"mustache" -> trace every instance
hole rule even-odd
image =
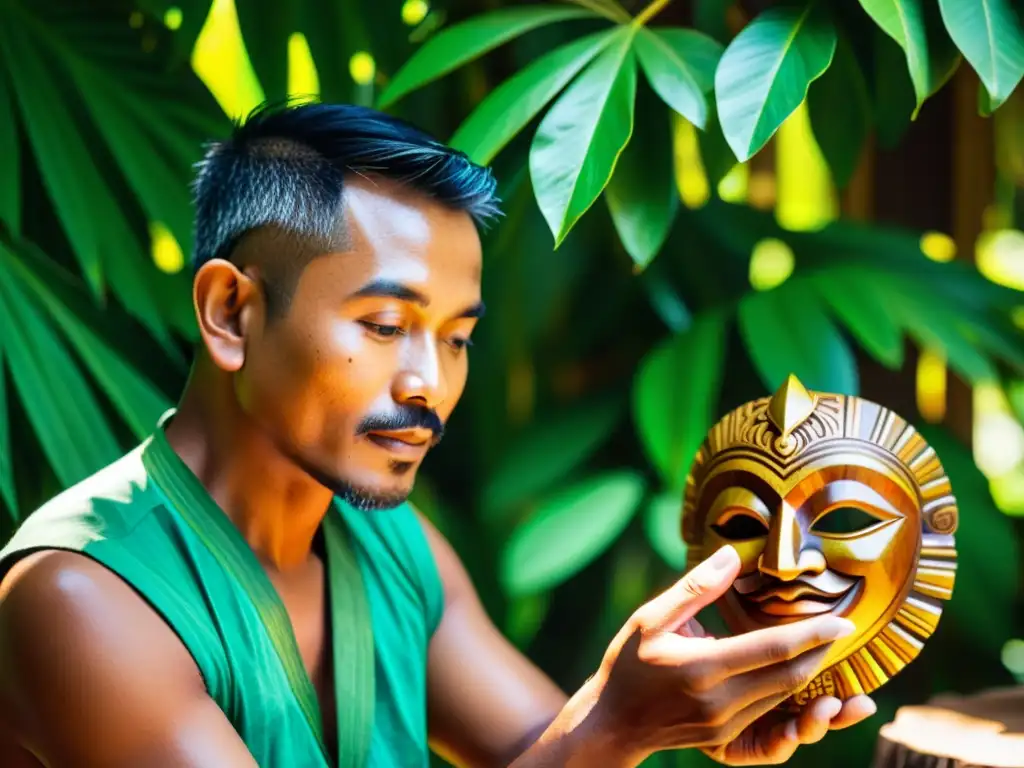
[[[836,598],[845,593],[856,583],[856,579],[843,576],[830,571],[819,574],[801,576],[791,582],[781,582],[776,579],[766,577],[758,572],[736,580],[733,585],[736,591],[745,598],[757,602],[762,602],[768,599],[779,597],[791,600],[807,595],[829,598]]]
[[[371,414],[364,418],[357,427],[357,436],[379,431],[384,432],[418,428],[430,430],[434,436],[433,441],[435,445],[440,442],[444,435],[445,425],[435,411],[424,406],[412,405],[406,405],[399,407],[396,411],[384,414]]]

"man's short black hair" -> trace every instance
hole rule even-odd
[[[457,210],[465,211],[481,226],[500,214],[495,179],[490,171],[403,120],[364,106],[316,103],[263,105],[238,124],[229,139],[211,144],[199,165],[193,188],[196,209],[195,238],[192,262],[195,271],[212,258],[231,259],[242,240],[251,233],[260,232],[272,240],[275,257],[266,263],[264,279],[270,314],[285,310],[303,267],[314,257],[343,247],[346,239],[341,208],[344,181],[353,174],[382,177],[400,183]]]

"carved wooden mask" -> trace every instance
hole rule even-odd
[[[684,501],[683,536],[688,546],[688,571],[725,544],[733,545],[742,559],[742,574],[718,605],[730,629],[737,633],[829,612],[852,620],[858,631],[834,644],[817,678],[783,705],[793,711],[823,693],[845,698],[877,689],[916,657],[937,626],[944,601],[951,597],[957,561],[954,539],[959,514],[948,478],[935,452],[910,424],[890,410],[858,397],[809,392],[791,375],[774,396],[747,403],[730,413],[711,429],[690,470]]]

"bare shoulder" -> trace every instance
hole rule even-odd
[[[476,593],[469,576],[460,558],[453,547],[444,536],[422,512],[414,509],[423,529],[444,588],[446,605],[450,605],[454,600],[468,598],[476,600]]]
[[[27,672],[35,672],[32,662],[37,659],[46,662],[40,672],[50,672],[53,668],[51,653],[61,651],[76,659],[109,658],[109,664],[132,664],[140,656],[172,666],[176,675],[184,674],[196,684],[202,683],[198,670],[174,633],[137,593],[115,573],[85,555],[61,550],[46,550],[28,555],[13,566],[0,584],[0,659],[17,658]]]
[[[85,555],[64,551],[49,550],[32,554],[15,564],[0,584],[0,706],[6,731],[18,746],[41,756],[49,764],[93,765],[167,759],[184,758],[181,728],[201,712],[226,721],[206,694],[203,679],[189,652],[162,618],[119,576]],[[175,764],[190,765],[188,758]]]

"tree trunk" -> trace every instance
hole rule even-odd
[[[926,706],[909,706],[898,709],[895,720],[881,728],[872,768],[1024,768],[1024,686],[996,689],[969,696],[943,695],[933,698]]]

